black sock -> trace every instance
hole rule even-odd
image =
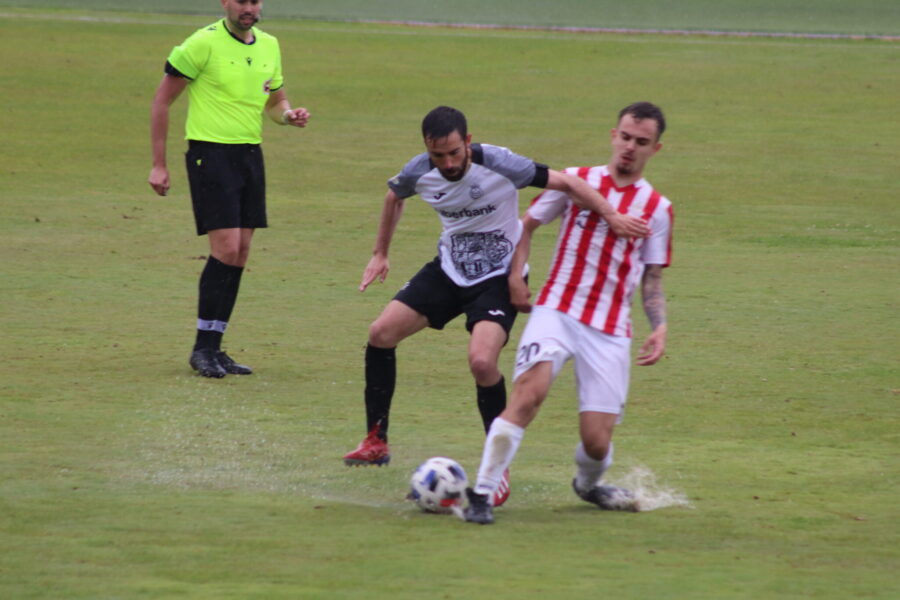
[[[196,339],[194,349],[206,348],[219,349],[225,329],[236,299],[240,278],[243,268],[225,264],[210,255],[199,280],[198,311],[198,322]]]
[[[501,375],[501,379],[495,384],[491,386],[483,387],[476,384],[478,408],[482,418],[485,431],[487,434],[494,419],[502,413],[506,406],[506,397],[505,379]]]
[[[396,380],[396,371],[395,348],[379,348],[367,343],[365,358],[365,377],[366,381],[365,398],[367,421],[367,430],[371,431],[377,424],[379,437],[386,441],[390,408]]]
[[[217,311],[217,320],[227,323],[229,320],[236,302],[242,275],[244,268],[236,266],[222,264],[226,269],[223,271],[224,277],[222,284],[222,289],[221,302]]]

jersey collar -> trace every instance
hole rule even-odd
[[[227,27],[226,21],[223,17],[222,22],[223,27],[233,39],[237,41],[243,45],[252,45],[256,43],[257,37],[256,32],[254,27],[250,30],[253,31],[253,40],[249,42],[245,42],[244,40],[237,36]]]

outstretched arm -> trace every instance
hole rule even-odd
[[[649,236],[649,228],[643,220],[620,213],[598,192],[592,188],[581,178],[558,171],[550,170],[547,188],[566,192],[580,208],[591,210],[597,213],[606,220],[611,230],[617,235],[624,237],[635,237],[641,238]]]
[[[665,353],[667,330],[667,320],[666,301],[663,290],[662,281],[662,265],[646,265],[642,280],[642,299],[645,313],[650,323],[651,332],[640,349],[640,353],[637,359],[637,364],[644,366],[655,364]]]
[[[389,189],[384,200],[375,246],[373,250],[373,255],[364,271],[359,291],[363,291],[376,279],[383,283],[388,274],[389,268],[388,254],[391,241],[403,211],[404,199],[400,198],[393,190]]]
[[[169,124],[169,110],[171,105],[188,85],[189,80],[182,77],[165,74],[158,87],[152,103],[151,116],[152,169],[148,178],[148,183],[158,195],[165,196],[169,190],[170,184],[169,172],[167,168],[166,150]]]

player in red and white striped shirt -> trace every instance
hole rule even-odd
[[[578,207],[564,192],[546,191],[536,198],[523,218],[523,232],[516,248],[509,276],[511,300],[518,310],[532,313],[520,341],[511,400],[502,414],[494,420],[486,440],[476,485],[467,491],[470,503],[465,512],[466,520],[487,525],[493,522],[490,498],[516,454],[526,428],[535,417],[559,370],[572,358],[578,387],[581,441],[575,451],[576,475],[572,483],[575,493],[584,500],[610,510],[639,510],[638,502],[629,491],[599,482],[612,462],[614,426],[621,420],[628,389],[632,330],[630,312],[633,294],[640,283],[644,309],[652,330],[639,351],[638,365],[653,365],[664,355],[667,331],[665,298],[662,287],[662,269],[671,263],[672,204],[642,178],[646,162],[661,148],[660,138],[665,128],[665,119],[658,106],[640,101],[623,109],[611,134],[612,157],[608,165],[568,169],[602,194],[619,212],[647,220],[652,234],[647,238],[624,238],[612,233],[600,215]],[[529,303],[530,293],[521,272],[529,256],[533,231],[559,217],[561,222],[557,243],[546,282],[532,307]]]

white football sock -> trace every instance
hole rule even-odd
[[[614,447],[611,441],[607,454],[602,461],[595,460],[586,454],[583,444],[580,442],[576,448],[575,453],[575,461],[577,468],[575,477],[576,481],[576,487],[580,490],[586,491],[596,486],[600,481],[604,473],[612,465]]]
[[[498,488],[504,472],[510,465],[519,447],[524,435],[524,429],[497,416],[492,423],[484,447],[482,459],[474,489],[478,494],[486,494],[491,497]]]

